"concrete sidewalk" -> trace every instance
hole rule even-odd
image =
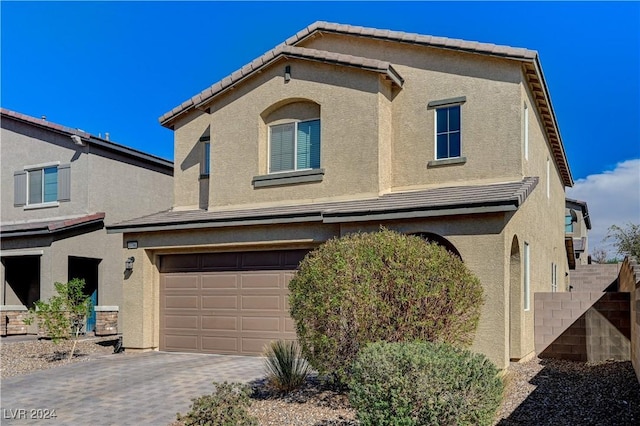
[[[188,411],[192,398],[213,392],[212,381],[235,381],[247,382],[264,376],[262,358],[216,355],[152,352],[137,354],[117,354],[103,356],[95,360],[67,365],[20,376],[3,379],[1,384],[0,425],[25,424],[62,425],[153,425],[165,426],[176,420],[176,412],[184,414]],[[56,418],[43,419],[54,410]]]

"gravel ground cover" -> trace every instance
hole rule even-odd
[[[557,360],[543,360],[536,358],[528,362],[512,364],[505,377],[507,386],[503,403],[499,411],[495,424],[499,426],[531,425],[640,425],[640,386],[629,361],[612,361],[597,363],[580,363]],[[302,426],[353,426],[358,424],[353,410],[349,405],[347,396],[328,387],[313,376],[303,388],[285,396],[275,395],[268,390],[264,381],[251,382],[254,392],[250,413],[258,418],[261,426],[279,425]],[[66,342],[56,345],[47,340],[10,341],[3,338],[0,342],[0,371],[3,378],[54,367],[66,363],[71,342]],[[116,341],[112,338],[81,339],[76,350],[76,354],[71,362],[85,362],[102,355],[112,354]]]
[[[9,377],[55,367],[66,364],[73,342],[69,341],[63,341],[55,344],[50,340],[43,339],[38,340],[34,337],[25,337],[23,341],[16,341],[14,337],[0,339],[0,378]],[[112,336],[100,338],[84,338],[78,341],[71,363],[88,361],[97,356],[113,353],[117,340]]]

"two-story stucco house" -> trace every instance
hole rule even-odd
[[[86,281],[85,292],[92,297],[95,308],[87,323],[87,330],[102,334],[117,334],[118,311],[122,303],[122,282],[126,266],[122,259],[122,235],[107,234],[104,223],[117,222],[171,208],[173,194],[165,189],[172,186],[173,163],[169,161],[93,136],[88,133],[1,108],[1,135],[0,156],[2,164],[1,213],[0,236],[1,241],[0,294],[2,334],[21,334],[38,331],[35,326],[27,328],[22,321],[26,310],[40,299],[45,300],[54,294],[54,283],[82,277]]]
[[[124,345],[129,349],[152,349],[220,353],[257,354],[271,338],[295,339],[295,327],[288,316],[287,283],[303,255],[326,240],[353,232],[378,230],[380,226],[439,242],[458,254],[483,283],[486,299],[473,349],[485,353],[501,368],[534,352],[533,292],[565,289],[568,263],[564,240],[565,188],[573,182],[537,52],[524,49],[328,23],[317,22],[159,118],[162,125],[175,131],[174,209],[109,227],[108,232],[124,232],[124,241],[136,249],[126,250],[123,257],[135,256],[136,265],[124,285]]]
[[[589,264],[588,239],[588,231],[591,230],[591,220],[589,214],[587,203],[584,201],[566,198],[565,221],[566,244],[569,255],[569,264],[572,270],[578,265],[585,265]]]

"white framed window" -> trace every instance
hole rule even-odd
[[[550,162],[549,158],[547,158],[546,165],[546,192],[547,198],[550,198]]]
[[[523,302],[525,311],[530,311],[530,248],[529,243],[525,242],[524,245],[524,284],[523,295],[524,297]]]
[[[275,173],[314,169],[320,168],[320,152],[321,146],[320,123],[320,119],[312,119],[314,120],[298,121],[274,125],[269,126],[269,173]]]
[[[524,136],[523,134],[524,154],[525,160],[528,160],[529,142],[529,124],[528,107],[526,103],[524,103],[523,114],[523,128]]]
[[[551,291],[553,292],[557,292],[557,264],[552,262],[551,267]]]
[[[42,204],[56,202],[58,198],[58,170],[57,166],[51,166],[42,168],[27,170],[27,185],[28,189],[27,194],[27,205]]]
[[[435,119],[436,123],[435,130],[435,144],[436,160],[461,157],[461,105],[454,105],[435,109]]]

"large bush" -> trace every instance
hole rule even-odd
[[[291,313],[305,357],[313,367],[322,374],[333,374],[339,383],[348,379],[350,366],[361,347],[370,342],[383,341],[407,341],[420,340],[449,343],[461,346],[470,344],[478,322],[482,299],[482,287],[461,260],[436,244],[425,242],[421,237],[405,235],[383,229],[379,232],[350,234],[339,239],[332,239],[310,253],[301,263],[298,272],[289,284]]]
[[[496,367],[483,356],[444,344],[437,344],[428,342],[394,343],[379,342],[369,345],[360,352],[353,366],[353,374],[350,384],[350,403],[356,410],[361,426],[407,425],[491,425],[503,393],[503,384]]]

